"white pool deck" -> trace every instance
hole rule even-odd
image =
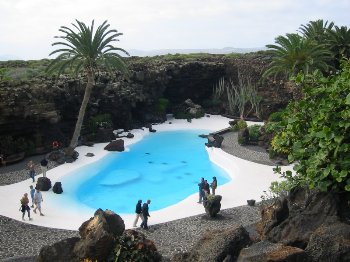
[[[279,179],[278,175],[274,174],[272,169],[273,167],[255,163],[238,158],[229,154],[218,148],[207,148],[210,160],[224,169],[231,176],[231,181],[217,188],[216,193],[223,196],[221,203],[223,209],[246,205],[248,199],[254,199],[259,201],[264,190],[268,190],[271,182]],[[96,210],[83,205],[70,206],[68,207],[66,202],[60,200],[61,195],[56,194],[51,191],[46,192],[42,192],[43,196],[42,211],[46,216],[40,216],[31,211],[32,221],[28,221],[26,216],[26,223],[48,227],[75,230],[77,230],[82,223],[92,217]],[[203,213],[204,209],[202,205],[197,203],[198,199],[198,192],[176,204],[157,211],[152,211],[152,202],[149,207],[150,211],[149,225],[165,222]],[[67,163],[52,169],[47,172],[47,177],[51,179],[52,185],[67,174],[74,175],[73,171],[85,165],[98,160],[109,153],[103,149],[107,143],[100,144],[96,144],[92,147],[81,146],[76,149],[80,155],[78,160],[73,163]],[[19,212],[20,200],[24,193],[29,193],[29,186],[33,184],[30,178],[26,180],[15,184],[0,187],[0,214],[21,221],[22,212]],[[212,116],[210,117],[204,117],[200,119],[193,119],[190,124],[185,120],[171,120],[172,124],[166,123],[152,126],[158,131],[189,129],[203,129],[215,131],[228,127],[230,119],[220,116]],[[131,131],[136,136],[132,139],[125,138],[125,147],[128,151],[128,145],[138,142],[146,135],[152,135],[146,128]],[[127,228],[132,228],[132,224],[134,219],[134,214],[119,214],[123,219]],[[94,153],[95,157],[86,157],[85,154],[89,152]],[[282,170],[292,170],[292,166],[287,166]],[[211,182],[211,177],[208,177],[208,182]],[[129,203],[135,207],[136,203]],[[250,125],[256,123],[247,123]],[[64,183],[62,186],[64,191]]]

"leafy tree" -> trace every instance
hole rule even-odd
[[[342,63],[342,71],[338,74],[327,77],[322,76],[319,72],[309,75],[305,75],[301,73],[295,78],[296,83],[303,89],[304,95],[302,101],[294,101],[289,104],[286,110],[282,121],[284,124],[279,134],[275,136],[272,142],[273,149],[278,151],[287,153],[289,162],[297,161],[294,169],[298,175],[292,176],[290,173],[285,176],[290,180],[306,184],[311,188],[318,188],[324,191],[328,190],[341,191],[343,190],[350,191],[350,74],[350,60],[344,60]]]
[[[76,24],[72,24],[75,29],[75,31],[65,26],[61,26],[59,30],[64,35],[54,37],[61,39],[51,45],[60,47],[49,55],[59,54],[49,65],[47,70],[49,73],[56,72],[60,75],[67,69],[69,69],[77,74],[81,72],[85,73],[87,77],[87,83],[83,100],[79,112],[74,132],[69,147],[71,153],[77,145],[86,109],[95,81],[95,72],[100,65],[104,65],[107,70],[117,69],[126,72],[127,68],[122,58],[117,52],[121,52],[129,55],[126,51],[120,48],[113,46],[113,42],[119,41],[117,38],[123,34],[115,30],[110,30],[107,21],[104,22],[94,31],[94,22],[93,20],[90,27],[81,22],[76,19]]]
[[[272,61],[270,64],[268,69],[264,72],[263,77],[265,78],[272,75],[274,76],[281,74],[287,77],[296,76],[300,71],[306,74],[310,73],[317,69],[325,71],[328,69],[328,62],[331,54],[330,51],[325,48],[325,45],[318,44],[314,41],[304,38],[297,34],[286,34],[286,36],[278,36],[275,40],[275,44],[265,46],[269,48],[268,52],[272,57]]]

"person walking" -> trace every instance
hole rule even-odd
[[[43,177],[46,177],[46,173],[48,169],[48,162],[46,158],[45,158],[43,159],[42,159],[40,163],[42,172],[43,173]]]
[[[31,207],[34,208],[34,200],[35,190],[33,186],[34,185],[30,185],[30,194],[32,203]]]
[[[149,212],[149,206],[148,206],[151,202],[151,200],[147,200],[147,202],[143,204],[142,208],[142,212],[143,220],[141,224],[141,228],[148,229],[148,217],[150,217]]]
[[[141,220],[143,221],[142,211],[142,207],[141,206],[142,200],[138,200],[138,202],[137,202],[135,211],[136,215],[133,225],[133,227],[136,227],[137,225],[138,220],[141,216]]]
[[[32,179],[34,184],[35,180],[35,166],[33,161],[31,160],[30,160],[27,165],[29,170],[29,175]]]
[[[199,199],[198,203],[202,203],[202,202],[204,195],[203,189],[204,189],[205,182],[203,177],[202,176],[201,181],[198,185],[199,189]]]
[[[44,216],[44,215],[41,210],[41,204],[43,201],[42,195],[39,189],[36,189],[36,191],[34,197],[34,202],[36,207],[35,207],[33,211],[35,214],[37,209],[38,209],[40,214],[40,216]]]
[[[29,220],[32,220],[30,216],[30,211],[28,195],[26,192],[21,199],[21,201],[20,199],[21,205],[22,219],[24,222],[25,218],[24,220],[25,213],[27,210]]]
[[[215,195],[215,191],[217,187],[217,180],[215,176],[214,175],[213,180],[210,186],[211,186],[212,190],[212,194]]]

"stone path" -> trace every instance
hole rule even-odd
[[[240,224],[247,226],[258,221],[260,218],[258,207],[243,206],[220,211],[220,216],[215,220],[208,220],[205,216],[201,215],[186,218],[152,226],[149,231],[142,230],[150,239],[154,240],[157,247],[162,255],[169,258],[174,253],[188,250],[200,237],[203,232],[214,229],[223,229],[231,226],[235,224]],[[23,223],[0,215],[0,261],[35,261],[34,258],[39,252],[40,248],[44,245],[52,244],[62,239],[79,235],[77,231],[62,230],[42,227]],[[255,147],[242,147],[237,142],[237,133],[225,133],[222,149],[225,151],[238,157],[255,162],[271,165],[275,165],[268,158],[268,154],[259,148]],[[18,182],[28,178],[28,171],[24,168],[29,159],[24,162],[7,167],[0,167],[0,185],[4,185]],[[42,157],[38,156],[35,162],[38,163]]]

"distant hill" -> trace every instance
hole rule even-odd
[[[129,50],[130,55],[133,56],[142,56],[140,57],[147,56],[165,55],[168,54],[183,54],[200,53],[219,54],[240,53],[244,53],[255,52],[261,50],[266,50],[266,48],[265,47],[257,48],[240,48],[227,47],[220,49],[216,48],[208,49],[163,49],[146,51],[134,49]]]
[[[0,61],[16,60],[22,60],[22,59],[18,57],[13,55],[7,54],[1,55],[0,53]]]

